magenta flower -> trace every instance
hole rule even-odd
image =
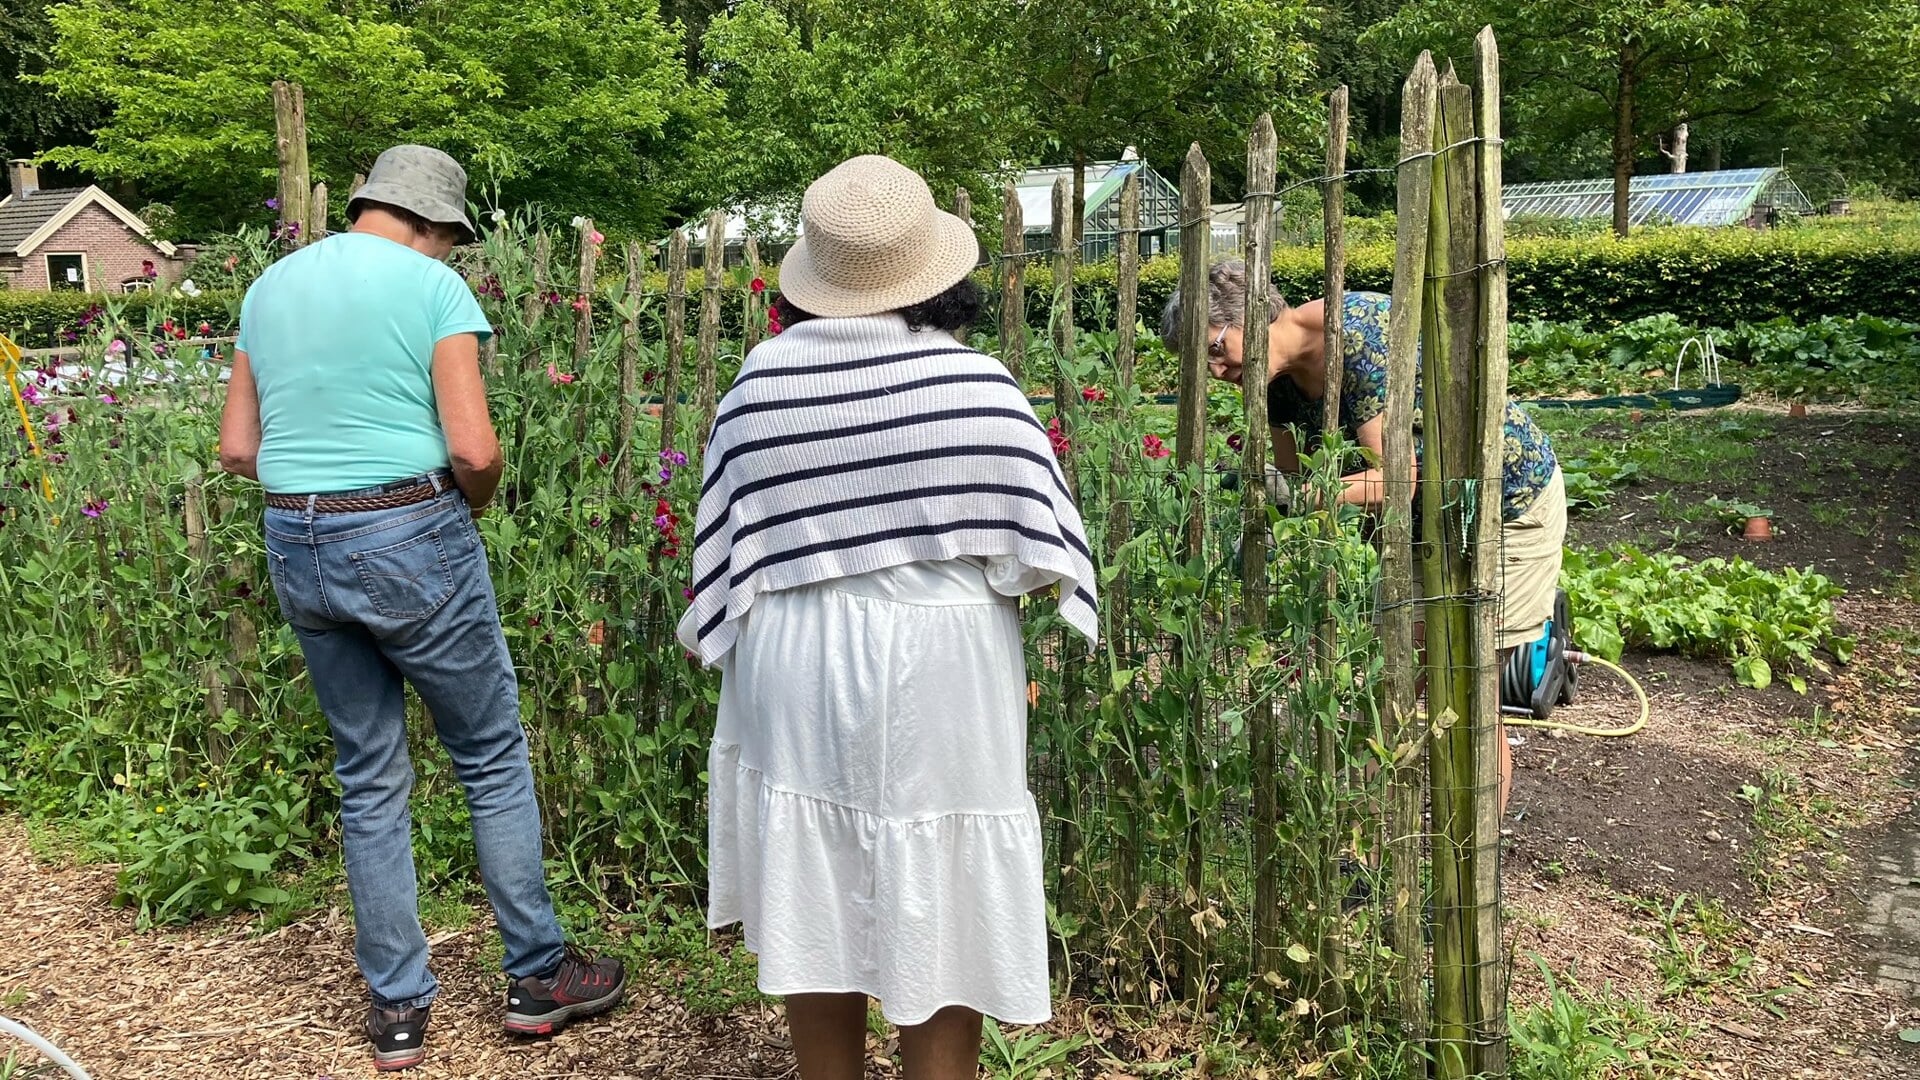
[[[99,399],[103,404],[112,405],[117,405],[119,402],[116,396],[111,393],[100,395]]]
[[[1064,456],[1071,451],[1071,444],[1065,433],[1059,417],[1056,416],[1050,420],[1046,430],[1053,451],[1058,458]]]
[[[270,197],[265,202],[266,209],[277,210],[280,208],[280,202],[277,197]]]
[[[1082,390],[1083,401],[1090,403],[1096,403],[1105,401],[1107,397],[1106,393],[1098,387],[1090,386]]]
[[[547,366],[547,376],[552,385],[558,385],[569,384],[575,381],[575,375],[558,371],[556,363],[550,362]]]
[[[97,519],[109,508],[109,501],[105,499],[96,501],[90,501],[83,506],[82,511],[83,515],[89,518]]]
[[[602,467],[608,466],[611,462],[611,457],[609,453],[603,451],[596,458],[596,463]]]
[[[22,397],[28,406],[36,406],[41,405],[42,399],[37,388],[31,384],[27,384],[22,388],[21,393]]]
[[[694,591],[689,587],[687,588],[683,588],[683,598],[691,602],[695,597]]]
[[[685,454],[675,449],[668,449],[660,452],[660,458],[674,466],[686,466],[688,459]]]
[[[673,477],[673,472],[671,468],[667,467],[663,467],[658,474],[662,482],[670,482]]]
[[[1171,455],[1171,450],[1167,448],[1158,436],[1149,434],[1143,437],[1143,451],[1146,457],[1153,459],[1163,459]]]
[[[127,349],[126,343],[119,339],[114,339],[108,344],[107,351],[110,356],[116,356],[123,355]]]
[[[662,514],[655,517],[654,522],[656,528],[662,529],[666,529],[672,524],[672,520],[670,516],[666,514]]]

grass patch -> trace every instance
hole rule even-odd
[[[1750,809],[1757,836],[1743,859],[1745,873],[1763,893],[1771,893],[1791,880],[1808,880],[1812,872],[1808,856],[1822,856],[1827,870],[1834,870],[1842,859],[1840,827],[1857,822],[1859,811],[1848,811],[1835,797],[1810,788],[1799,776],[1781,767],[1771,767],[1763,775],[1759,784],[1744,784],[1736,794]],[[1780,746],[1780,753],[1789,752],[1788,747]]]
[[[1753,964],[1754,955],[1746,943],[1745,929],[1717,899],[1702,900],[1682,894],[1669,903],[1656,900],[1636,900],[1634,905],[1656,922],[1654,963],[1663,978],[1665,997],[1688,994],[1702,998],[1715,989],[1742,979]]]
[[[1545,1001],[1513,1009],[1511,1016],[1512,1054],[1509,1075],[1515,1080],[1605,1080],[1616,1077],[1659,1077],[1683,1075],[1688,1069],[1675,1046],[1687,1033],[1672,1019],[1654,1012],[1646,1005],[1614,991],[1609,984],[1590,991],[1569,980],[1562,982],[1539,957],[1534,958],[1548,989]]]

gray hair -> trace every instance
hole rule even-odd
[[[1248,290],[1246,268],[1244,260],[1232,259],[1213,263],[1208,270],[1208,326],[1239,327],[1244,323]],[[1181,293],[1177,286],[1163,307],[1160,336],[1170,350],[1178,351],[1180,347]],[[1276,291],[1272,291],[1271,311],[1275,321],[1287,307],[1286,300]]]

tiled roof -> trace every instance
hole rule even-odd
[[[0,255],[14,255],[22,243],[84,193],[86,188],[36,190],[21,198],[10,198],[0,205]]]

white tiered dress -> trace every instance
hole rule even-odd
[[[877,999],[887,1020],[902,1027],[923,1023],[942,1007],[962,1004],[1009,1024],[1037,1024],[1050,1018],[1040,821],[1026,782],[1026,680],[1016,601],[1012,598],[1051,581],[1007,560],[960,559],[916,563],[758,597],[722,669],[722,692],[710,762],[710,927],[743,922],[746,946],[759,956],[759,989],[766,994],[861,992]]]

